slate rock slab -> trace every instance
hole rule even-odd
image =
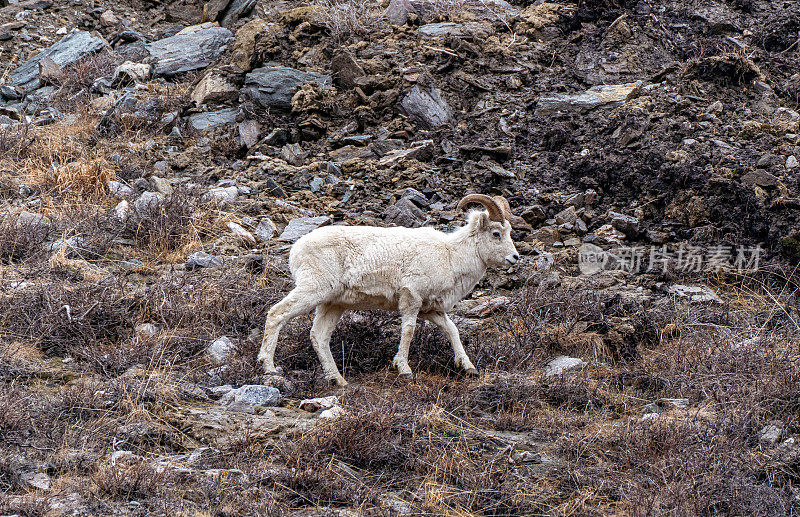
[[[263,67],[255,69],[246,76],[243,90],[244,96],[266,108],[270,108],[287,110],[291,108],[291,100],[297,88],[302,85],[311,82],[315,82],[321,85],[331,85],[331,76],[310,72],[305,72],[292,68],[279,65],[273,63]]]
[[[210,23],[206,23],[185,28],[173,36],[150,43],[146,47],[154,63],[154,75],[169,76],[182,72],[205,68],[216,61],[225,50],[228,44],[233,38],[232,31]]]
[[[59,66],[63,67],[74,63],[89,55],[108,47],[108,43],[102,38],[93,36],[87,31],[75,30],[51,46],[43,50],[10,73],[7,78],[6,84],[17,88],[25,93],[36,89],[41,85],[38,78],[39,68],[39,63],[47,57]]]
[[[431,129],[447,124],[452,118],[452,113],[448,105],[437,88],[433,87],[427,88],[421,88],[418,84],[408,92],[401,102],[401,110],[410,118],[414,120],[424,127]]]
[[[301,237],[320,227],[330,223],[330,218],[327,216],[320,216],[316,217],[303,217],[292,219],[278,238],[276,240],[287,242],[295,242]]]
[[[595,86],[584,92],[577,94],[554,94],[540,97],[536,109],[536,113],[540,114],[558,111],[587,111],[601,107],[615,107],[634,97],[640,89],[641,82],[616,85],[601,85]]]

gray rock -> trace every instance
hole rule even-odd
[[[204,466],[221,458],[221,450],[211,447],[199,447],[190,453],[186,461],[190,466]]]
[[[586,364],[582,359],[565,356],[559,356],[552,360],[545,366],[544,373],[548,377],[559,375],[571,370],[585,366]]]
[[[430,23],[420,27],[419,33],[421,37],[428,39],[450,36],[458,38],[468,38],[483,39],[488,37],[494,32],[490,24],[478,22],[457,23],[449,22],[443,22],[439,23]]]
[[[230,202],[235,200],[239,194],[239,189],[235,186],[231,186],[227,187],[219,187],[211,188],[207,193],[202,196],[202,201],[225,202]]]
[[[403,161],[412,159],[420,161],[428,161],[433,157],[434,145],[433,140],[425,140],[414,142],[410,148],[393,150],[389,152],[380,159],[378,163],[382,166],[390,166]]]
[[[258,240],[263,243],[268,241],[273,238],[277,230],[275,225],[272,220],[268,217],[263,217],[259,222],[255,229],[255,233]]]
[[[202,251],[198,251],[193,253],[187,257],[186,266],[189,269],[212,267],[220,267],[223,263],[221,258]]]
[[[799,164],[798,163],[798,159],[793,155],[791,155],[786,159],[785,166],[787,170],[791,170],[797,168]]]
[[[365,76],[364,70],[356,61],[352,54],[346,51],[338,51],[331,60],[331,69],[338,85],[348,88],[352,88],[356,86],[356,79]]]
[[[555,111],[586,111],[601,107],[611,107],[618,106],[632,98],[638,93],[641,82],[616,85],[601,85],[595,86],[580,94],[555,94],[541,97],[537,103],[536,114],[542,114]]]
[[[280,391],[276,388],[270,386],[258,385],[246,385],[233,390],[223,395],[219,403],[233,408],[248,410],[255,407],[272,407],[277,405],[281,402],[282,398]]]
[[[39,87],[40,83],[38,78],[39,64],[43,59],[48,58],[62,68],[78,61],[90,54],[108,47],[108,43],[100,37],[96,37],[85,31],[75,30],[51,46],[43,50],[10,73],[6,79],[6,85],[16,88],[18,92],[27,93]]]
[[[198,105],[202,105],[208,103],[221,103],[235,100],[238,95],[238,89],[228,80],[226,76],[216,70],[212,70],[203,77],[197,84],[192,92],[191,99]]]
[[[385,210],[383,214],[387,222],[405,227],[417,227],[421,226],[425,223],[426,219],[425,213],[419,208],[408,198],[402,198]]]
[[[755,185],[764,188],[773,188],[777,186],[778,178],[774,175],[764,170],[756,169],[742,176],[741,181],[746,184],[751,185]]]
[[[121,198],[125,198],[133,196],[135,192],[132,188],[119,181],[110,180],[107,184],[107,187],[111,195]]]
[[[578,217],[574,206],[569,206],[555,215],[555,219],[557,224],[570,224],[574,225]]]
[[[154,175],[150,177],[150,181],[154,189],[159,193],[165,196],[171,195],[174,190],[172,186],[169,181],[164,178]]]
[[[220,364],[224,362],[225,360],[236,348],[233,342],[226,336],[222,336],[209,345],[206,352],[215,363]]]
[[[228,43],[234,38],[230,30],[210,23],[205,23],[198,25],[187,27],[173,36],[147,44],[146,48],[154,62],[154,74],[168,76],[182,72],[204,68],[216,61],[225,50]]]
[[[661,398],[656,403],[658,407],[668,409],[686,409],[689,405],[689,399],[683,398]]]
[[[255,146],[258,142],[259,137],[261,133],[261,125],[255,120],[245,120],[238,125],[238,133],[242,144],[249,148]]]
[[[45,491],[50,489],[51,483],[51,479],[46,473],[38,472],[28,472],[23,474],[19,477],[23,485],[29,488],[43,490]]]
[[[188,119],[188,125],[193,131],[198,132],[208,131],[222,126],[234,124],[238,113],[238,108],[229,108],[211,112],[191,114]]]
[[[402,198],[408,199],[418,206],[423,207],[428,206],[429,202],[424,194],[414,188],[408,187],[403,191]]]
[[[239,224],[234,222],[228,222],[227,225],[228,229],[237,237],[242,241],[247,244],[256,244],[256,240],[254,236],[247,230]]]
[[[316,217],[303,217],[292,219],[278,238],[276,240],[287,242],[295,242],[301,237],[320,227],[330,223],[331,219],[327,216],[320,216]]]
[[[401,111],[424,127],[432,129],[449,123],[452,118],[451,110],[438,89],[434,87],[422,88],[417,84],[406,95],[400,103]]]
[[[722,303],[722,301],[716,293],[710,289],[704,286],[690,286],[678,284],[669,286],[668,292],[675,295],[680,298],[684,298],[693,303],[702,303],[711,302]]]
[[[760,430],[759,437],[759,441],[765,444],[772,446],[776,444],[780,439],[782,432],[781,428],[775,425],[767,425]]]
[[[609,211],[608,215],[611,219],[610,225],[622,232],[627,236],[636,236],[639,232],[639,227],[640,223],[638,218],[617,212]]]
[[[287,110],[291,108],[291,100],[295,91],[299,86],[311,82],[315,82],[321,85],[331,85],[331,77],[326,75],[302,71],[272,63],[264,67],[255,69],[247,74],[242,92],[245,98],[249,98],[263,107],[268,108]]]
[[[143,323],[136,325],[135,330],[136,336],[142,339],[151,337],[155,336],[158,332],[158,328],[154,324],[150,323]]]
[[[142,214],[157,207],[163,202],[164,198],[162,194],[146,191],[134,201],[134,207],[138,214]]]

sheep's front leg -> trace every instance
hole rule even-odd
[[[331,336],[337,323],[344,311],[340,307],[328,304],[324,304],[317,307],[313,324],[310,332],[312,344],[322,364],[325,377],[328,381],[334,382],[339,386],[345,386],[348,384],[340,373],[332,355],[330,348],[330,342]]]
[[[409,350],[415,329],[417,316],[421,306],[421,302],[420,298],[409,290],[404,289],[401,294],[398,309],[401,314],[401,338],[398,352],[394,358],[393,363],[397,368],[400,376],[406,378],[412,378],[412,372],[408,364],[408,360]]]
[[[477,371],[466,353],[461,341],[458,330],[453,322],[446,313],[438,311],[425,313],[419,316],[423,319],[429,321],[441,329],[447,336],[454,352],[454,356],[456,365],[462,367],[468,375],[477,375]]]

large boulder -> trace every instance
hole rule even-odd
[[[265,108],[282,109],[287,110],[291,108],[291,101],[296,89],[306,83],[315,82],[321,85],[331,85],[331,76],[310,72],[306,72],[276,64],[270,63],[247,74],[243,91],[245,96]]]
[[[78,61],[91,54],[107,48],[108,44],[104,39],[94,36],[85,31],[75,30],[28,60],[9,74],[5,83],[24,93],[37,89],[41,85],[38,76],[40,63],[47,58],[57,65],[62,68]]]
[[[205,23],[198,25],[187,27],[173,36],[150,43],[146,47],[154,63],[154,71],[155,75],[170,76],[182,72],[205,68],[216,61],[225,50],[229,42],[234,38],[230,30],[211,23]]]

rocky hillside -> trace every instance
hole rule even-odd
[[[798,272],[800,244],[800,3],[759,0],[617,0],[511,3],[501,0],[317,0],[105,1],[0,0],[0,515],[611,515],[790,515],[799,511],[800,412]],[[264,377],[255,359],[266,311],[290,289],[288,246],[313,228],[333,224],[453,228],[463,220],[454,203],[470,191],[505,196],[523,221],[511,233],[523,258],[514,268],[490,273],[453,316],[481,377],[465,380],[455,366],[445,337],[421,324],[410,353],[415,380],[402,383],[390,365],[400,335],[396,316],[388,313],[347,314],[332,338],[335,360],[352,385],[340,390],[326,385],[308,339],[309,318],[299,318],[283,333],[277,359],[284,376]]]

